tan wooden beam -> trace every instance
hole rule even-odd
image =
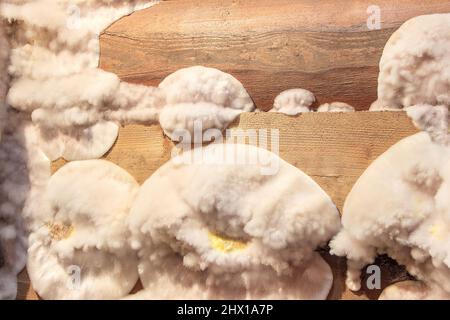
[[[301,87],[312,91],[320,103],[336,101],[346,102],[361,110],[366,110],[376,98],[378,65],[384,45],[392,33],[405,21],[414,16],[431,13],[450,12],[450,2],[440,0],[378,1],[364,0],[338,1],[334,0],[178,0],[162,2],[148,9],[137,12],[114,23],[100,37],[101,47],[100,68],[117,74],[125,81],[156,86],[167,75],[181,68],[196,65],[203,65],[217,68],[233,75],[242,82],[259,108],[266,111],[271,108],[275,96],[282,91],[294,87]],[[381,30],[369,30],[367,23],[369,16],[368,7],[375,4],[380,7],[381,21]]]

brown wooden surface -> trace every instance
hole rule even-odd
[[[401,139],[417,132],[409,119],[403,112],[359,112],[355,113],[312,113],[291,117],[275,113],[244,113],[232,126],[231,130],[242,129],[279,129],[280,156],[309,175],[329,194],[340,210],[347,195],[355,182],[372,161]],[[143,183],[149,176],[170,158],[173,143],[164,136],[159,126],[130,125],[121,128],[118,140],[108,154],[104,157],[122,167],[135,177],[139,183]],[[345,289],[345,260],[334,257],[326,257],[332,266],[335,277],[334,286],[329,298],[336,299],[361,299],[376,295],[373,291],[362,292],[356,295]],[[36,299],[36,295],[31,288],[25,272],[19,277],[19,298]],[[55,171],[64,165],[65,161],[59,160],[53,163],[51,170]],[[388,284],[393,274],[384,268],[384,283]]]
[[[293,117],[275,113],[244,113],[231,125],[230,130],[243,129],[267,129],[270,138],[270,130],[275,129],[279,130],[280,157],[302,170],[313,178],[332,198],[341,211],[346,197],[354,183],[372,161],[394,144],[401,139],[418,132],[404,112],[357,112],[355,113],[308,113]],[[140,125],[129,125],[121,128],[118,139],[113,147],[104,158],[117,164],[129,172],[141,184],[157,169],[171,157],[171,152],[174,145],[163,133],[161,128],[157,125],[148,126]],[[53,171],[65,164],[64,159],[53,162]]]
[[[403,1],[381,0],[350,0],[346,1],[326,0],[176,0],[166,1],[122,19],[110,26],[101,36],[101,68],[118,74],[123,80],[155,86],[166,76],[180,68],[195,65],[203,65],[217,68],[232,74],[244,84],[258,107],[264,110],[271,109],[274,97],[281,91],[294,87],[301,87],[311,90],[317,97],[320,103],[336,101],[346,102],[361,110],[367,109],[376,98],[376,89],[379,59],[383,48],[390,35],[407,19],[422,14],[450,12],[450,1],[436,0],[415,0]],[[381,10],[381,30],[369,30],[367,26],[367,8],[375,3]]]

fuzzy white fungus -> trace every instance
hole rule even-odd
[[[72,161],[57,171],[50,179],[45,192],[48,213],[42,218],[41,226],[31,233],[28,254],[27,269],[34,289],[43,299],[114,299],[123,297],[131,291],[138,278],[136,253],[128,246],[129,233],[126,221],[130,208],[139,188],[138,184],[126,171],[105,160]]]
[[[157,88],[136,85],[120,82],[117,76],[98,69],[99,53],[99,34],[114,21],[136,10],[148,7],[157,2],[153,1],[78,0],[5,0],[0,2],[0,132],[5,128],[0,147],[0,247],[3,251],[0,266],[0,298],[15,298],[17,288],[16,275],[23,267],[26,255],[26,230],[38,230],[42,225],[42,221],[48,218],[48,202],[45,198],[45,191],[50,175],[50,158],[82,159],[100,157],[111,147],[117,137],[118,123],[141,122],[157,122],[161,98]],[[10,79],[11,87],[7,99],[18,112],[6,106],[5,101]],[[4,254],[4,248],[8,248],[5,261]],[[5,25],[8,31],[5,39]]]
[[[32,227],[35,216],[39,216],[40,210],[31,210],[31,208],[38,208],[40,190],[44,187],[50,175],[49,160],[37,146],[35,130],[29,121],[25,121],[17,114],[8,112],[8,119],[0,146],[0,252],[0,299],[15,299],[17,287],[16,275],[24,267],[26,260],[27,237],[25,226]]]
[[[318,109],[317,108],[317,112],[353,112],[355,111],[354,107],[346,103],[340,102],[333,102],[331,103],[327,103],[320,105]]]
[[[439,144],[445,145],[449,143],[448,126],[449,128],[449,111],[447,106],[434,106],[422,104],[406,108],[407,115],[410,117],[417,128],[428,133],[433,141]]]
[[[0,141],[1,139],[2,133],[5,121],[6,121],[6,96],[9,83],[9,78],[7,68],[9,61],[9,45],[8,40],[6,37],[4,24],[0,17]]]
[[[385,47],[379,64],[380,72],[378,78],[378,99],[371,105],[371,110],[385,110],[400,109],[418,104],[443,105],[450,106],[450,13],[418,16],[407,21],[391,36]]]
[[[82,128],[67,128],[58,130],[49,128],[44,129],[37,127],[37,134],[39,138],[41,147],[49,159],[53,161],[61,157],[67,160],[85,160],[93,158],[101,158],[112,146],[118,137],[119,127],[115,123],[103,121],[88,127]]]
[[[21,226],[19,221],[15,216],[0,216],[0,300],[11,299],[15,299],[17,292],[17,281],[16,276],[24,268],[26,261],[26,253],[27,241],[25,233],[23,231],[23,226]]]
[[[180,133],[186,131],[193,136],[194,121],[200,121],[202,131],[213,128],[222,130],[228,126],[240,113],[254,111],[254,105],[252,100],[243,86],[237,79],[232,76],[217,69],[198,66],[181,69],[173,73],[164,79],[159,85],[165,100],[165,105],[161,112],[159,120],[162,127],[166,135],[173,140],[178,140]]]
[[[437,288],[430,289],[423,283],[419,281],[404,281],[396,283],[385,288],[380,295],[379,300],[449,300],[450,296],[449,294]]]
[[[298,88],[294,88],[282,92],[275,98],[273,108],[268,112],[277,112],[282,113],[293,116],[299,114],[299,113],[310,112],[310,106],[314,103],[316,99],[312,92],[304,89]]]
[[[130,213],[129,222],[132,233],[132,245],[138,252],[140,260],[139,271],[144,288],[135,298],[161,299],[325,299],[331,287],[333,278],[330,267],[315,250],[326,243],[340,228],[339,213],[329,197],[315,182],[301,171],[266,150],[251,146],[236,144],[214,144],[205,148],[192,150],[172,159],[152,175],[142,186]],[[264,163],[278,163],[278,170],[272,174],[263,174]]]
[[[121,82],[116,75],[98,69],[99,53],[99,34],[113,22],[123,16],[156,3],[151,1],[94,1],[82,0],[78,1],[60,0],[14,1],[8,0],[0,5],[3,16],[10,22],[15,22],[11,36],[11,62],[9,69],[12,79],[7,101],[15,109],[30,113],[33,121],[42,133],[42,146],[52,160],[64,156],[67,160],[95,158],[102,156],[117,138],[118,123],[141,122],[157,122],[161,98],[158,90],[155,88]],[[100,125],[104,135],[98,134]]]
[[[348,260],[347,285],[351,290],[360,290],[360,271],[365,265],[373,262],[377,254],[387,254],[405,267],[409,273],[425,283],[430,288],[437,287],[446,292],[450,292],[450,251],[448,250],[450,241],[450,147],[447,143],[443,144],[440,139],[435,141],[426,131],[403,139],[372,163],[356,183],[347,198],[344,206],[342,221],[343,228],[330,244],[331,252],[340,256],[346,256]]]

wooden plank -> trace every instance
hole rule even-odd
[[[26,271],[27,270],[23,270],[18,276],[18,282],[17,280],[18,287],[17,300],[38,300],[39,298],[35,291],[33,289],[31,285],[30,280]]]
[[[267,129],[270,136],[270,130],[279,129],[279,153],[282,158],[310,175],[333,199],[340,210],[346,196],[357,179],[373,160],[402,138],[418,132],[404,112],[357,112],[355,113],[308,113],[293,117],[275,113],[244,113],[235,122],[229,130],[244,129]],[[174,144],[164,136],[160,126],[129,125],[121,128],[118,140],[114,146],[104,158],[110,160],[125,169],[136,178],[139,183],[143,183],[151,174],[170,158]],[[53,171],[64,165],[63,159],[53,163]]]
[[[156,86],[164,77],[180,68],[195,65],[215,67],[233,75],[243,83],[259,108],[266,110],[271,108],[275,96],[281,91],[294,87],[303,87],[314,92],[320,103],[335,101],[347,102],[360,110],[366,110],[376,98],[378,64],[384,45],[392,33],[405,21],[417,15],[433,13],[450,12],[450,1],[430,0],[391,1],[353,0],[349,1],[321,0],[182,0],[176,1],[166,1],[122,19],[110,26],[100,37],[101,46],[100,67],[117,74],[125,81]],[[381,8],[381,30],[369,30],[367,23],[369,6],[376,4]]]

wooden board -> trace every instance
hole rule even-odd
[[[311,176],[331,197],[341,211],[346,196],[355,182],[372,161],[401,139],[418,132],[404,112],[358,112],[356,113],[312,113],[291,117],[274,113],[243,113],[229,130],[245,129],[279,129],[279,153],[282,158]],[[164,136],[159,126],[130,125],[121,128],[118,139],[112,149],[104,158],[115,163],[128,171],[142,184],[149,176],[170,158],[174,144]],[[345,260],[323,254],[332,267],[335,279],[329,299],[363,299],[376,297],[379,291],[364,290],[356,294],[347,290],[344,285],[346,265]],[[19,276],[19,299],[36,299],[37,297],[30,285],[25,271]],[[399,276],[391,271],[392,264],[382,266],[383,276],[383,284],[388,284],[392,278]],[[57,160],[52,165],[53,172],[65,164],[64,160]]]
[[[423,14],[450,12],[450,1],[434,0],[415,0],[403,1],[381,0],[351,0],[347,1],[325,0],[178,0],[174,1],[164,1],[150,8],[133,14],[118,21],[108,28],[100,37],[101,48],[100,67],[117,74],[125,81],[157,86],[164,77],[180,68],[196,65],[203,65],[217,68],[233,75],[242,82],[260,109],[267,110],[271,108],[275,96],[282,91],[294,87],[302,87],[310,90],[316,95],[319,103],[338,101],[346,102],[361,110],[367,109],[376,98],[378,65],[384,45],[392,33],[405,21],[412,17]],[[369,6],[376,4],[381,8],[381,30],[369,30],[367,23]]]
[[[239,129],[266,129],[270,138],[270,130],[279,130],[279,153],[280,157],[302,170],[309,175],[330,195],[341,210],[346,196],[356,180],[374,159],[402,138],[418,132],[404,112],[358,112],[356,113],[308,113],[293,117],[275,113],[243,113],[230,128],[231,131]],[[174,144],[164,136],[162,129],[158,126],[129,125],[121,128],[118,140],[105,158],[117,164],[125,169],[136,178],[139,183],[143,183],[150,175],[171,157],[171,152]],[[64,164],[65,160],[60,160],[53,163],[53,171]]]

